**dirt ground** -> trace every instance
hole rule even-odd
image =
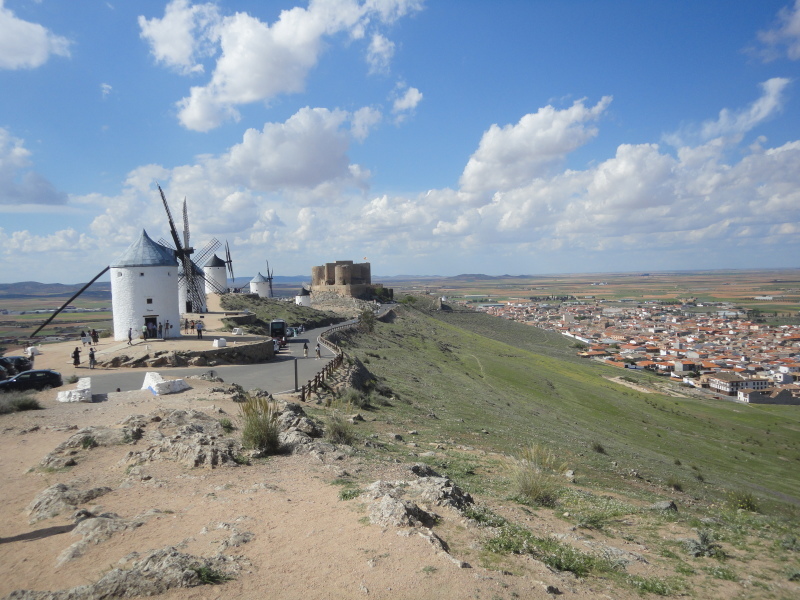
[[[248,466],[191,469],[170,461],[151,462],[132,471],[121,462],[132,445],[104,446],[78,451],[77,465],[61,472],[40,469],[39,461],[79,428],[92,425],[114,426],[131,414],[146,414],[158,408],[192,408],[220,418],[226,415],[236,420],[237,405],[219,393],[210,393],[212,383],[191,379],[192,391],[157,397],[146,391],[111,393],[105,402],[89,404],[57,403],[55,389],[37,394],[45,410],[0,415],[0,598],[18,589],[59,590],[94,582],[129,554],[173,546],[195,556],[212,556],[221,553],[244,557],[242,572],[223,584],[171,590],[163,598],[262,598],[276,595],[288,599],[331,598],[548,598],[544,585],[553,584],[573,598],[605,597],[597,591],[581,590],[572,577],[553,573],[536,561],[526,560],[526,577],[480,567],[477,550],[465,550],[472,568],[461,568],[412,529],[388,529],[366,523],[367,508],[357,500],[339,501],[339,486],[330,483],[346,473],[386,479],[409,478],[407,466],[390,463],[369,463],[356,456],[324,461],[310,456],[280,456],[259,460]],[[84,506],[93,512],[113,512],[126,519],[141,517],[143,526],[117,533],[108,540],[88,548],[84,555],[57,566],[59,555],[80,538],[71,532],[73,510],[30,525],[26,509],[39,492],[58,482],[84,490],[105,485],[114,490]],[[469,526],[459,514],[442,509],[444,540],[469,549]],[[234,532],[253,534],[250,543],[222,548]]]

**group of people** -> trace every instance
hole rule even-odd
[[[321,348],[319,343],[317,343],[315,347],[316,358],[318,361],[321,357]],[[307,343],[304,343],[303,348],[304,359],[308,357],[308,350],[309,348]]]
[[[196,321],[194,320],[185,319],[184,324],[184,333],[197,333],[197,339],[203,339],[202,333],[205,326],[204,325],[203,321],[199,320]]]
[[[84,331],[81,331],[80,337],[81,337],[82,346],[90,345],[90,346],[94,345],[96,346],[99,342],[99,333],[93,328],[88,334]]]
[[[95,347],[90,346],[88,355],[89,363],[89,368],[93,370],[96,365]],[[75,348],[72,354],[73,364],[76,368],[80,366],[81,358],[80,360],[81,351],[80,347],[75,347]]]
[[[142,327],[142,337],[144,340],[153,339],[165,339],[169,336],[169,331],[172,327],[167,320],[165,323],[158,322],[158,324],[152,321],[145,323]],[[129,337],[132,337],[132,331],[129,331]]]

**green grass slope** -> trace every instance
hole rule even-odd
[[[607,380],[623,372],[575,358],[570,340],[554,333],[477,313],[427,312],[399,306],[390,322],[379,322],[373,334],[351,333],[341,342],[348,353],[359,358],[405,402],[396,402],[389,418],[390,422],[441,439],[455,439],[483,450],[512,453],[533,442],[547,445],[568,459],[586,481],[613,489],[623,481],[651,483],[638,488],[644,496],[656,489],[671,490],[679,486],[687,502],[720,500],[729,489],[750,492],[779,512],[794,513],[800,502],[800,479],[797,475],[800,458],[800,412],[797,407],[743,405],[727,401],[643,393]]]

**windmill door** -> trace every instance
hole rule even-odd
[[[145,316],[144,319],[145,325],[148,329],[148,331],[157,331],[157,321],[158,315],[154,316]]]

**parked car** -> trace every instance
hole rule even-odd
[[[51,370],[30,370],[18,374],[4,381],[0,381],[0,393],[13,391],[36,390],[41,390],[46,388],[62,386],[63,382],[61,374]]]
[[[10,377],[18,373],[32,369],[32,364],[29,358],[22,356],[2,356],[0,359],[0,367],[7,373],[6,377]]]

